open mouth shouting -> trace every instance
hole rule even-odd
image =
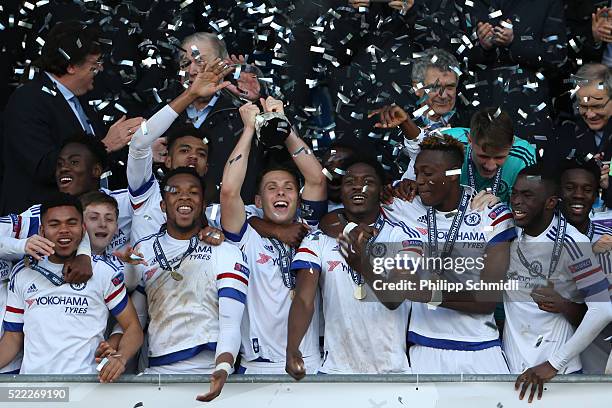
[[[572,215],[579,216],[585,215],[587,211],[587,206],[581,203],[570,203],[568,207],[569,211]]]
[[[65,189],[69,187],[73,180],[73,177],[69,175],[61,175],[58,179],[58,184],[61,189]]]
[[[515,221],[520,221],[526,218],[528,214],[528,213],[525,212],[519,209],[513,208],[512,211]]]
[[[351,197],[351,199],[354,205],[362,205],[366,202],[367,196],[366,194],[359,192],[360,193],[353,194]]]
[[[177,211],[178,214],[186,216],[192,214],[193,210],[193,206],[190,204],[182,204],[178,206]]]
[[[57,240],[58,247],[62,249],[69,248],[71,244],[73,241],[73,239],[69,237],[62,237]]]

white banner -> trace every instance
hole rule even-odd
[[[218,407],[323,408],[327,407],[376,408],[406,407],[417,408],[462,408],[495,408],[528,407],[526,399],[521,402],[512,382],[433,382],[414,384],[409,383],[371,382],[298,383],[294,382],[278,383],[227,383],[221,396],[211,403],[201,403],[195,400],[197,394],[207,393],[209,384],[183,383],[120,383],[112,384],[48,382],[8,383],[4,377],[0,383],[0,407],[87,408],[153,408]],[[577,407],[581,408],[609,406],[612,396],[611,382],[594,383],[548,383],[542,400],[534,402],[533,407],[542,408]],[[50,396],[58,401],[62,394],[68,398],[68,402],[38,402],[42,396],[49,397],[49,390],[56,392]],[[64,394],[59,387],[67,387]]]

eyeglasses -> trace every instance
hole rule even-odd
[[[606,102],[602,104],[592,105],[584,105],[580,104],[578,105],[578,109],[581,114],[585,114],[586,113],[590,110],[594,113],[598,113],[603,111],[608,103],[610,102],[610,97]]]

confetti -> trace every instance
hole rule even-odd
[[[503,14],[501,10],[497,10],[489,14],[489,18],[494,19],[502,16]]]
[[[58,48],[59,53],[68,61],[72,60],[71,59],[71,58],[62,48]]]
[[[143,120],[140,127],[143,135],[148,135],[147,122],[146,120]]]
[[[461,175],[461,169],[454,169],[450,170],[447,170],[445,174],[446,176]]]
[[[324,168],[323,167],[322,172],[330,181],[333,181],[334,177],[326,168]]]
[[[612,336],[608,337],[603,340],[607,342],[612,341]]]
[[[110,171],[107,171],[101,174],[100,179],[105,179],[111,176],[112,175],[112,171],[108,170]]]
[[[503,27],[507,29],[513,30],[511,29],[513,29],[513,25],[512,24],[505,21],[501,21],[500,24]]]

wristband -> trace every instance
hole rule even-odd
[[[351,231],[358,226],[357,224],[353,222],[349,222],[345,227],[342,234],[348,237]]]
[[[222,370],[226,372],[228,376],[234,371],[232,365],[226,362],[223,362],[216,365],[215,370],[216,371]]]
[[[432,290],[432,295],[431,300],[426,304],[428,304],[428,308],[433,309],[437,308],[439,306],[443,303],[443,298],[442,291],[438,290]]]

